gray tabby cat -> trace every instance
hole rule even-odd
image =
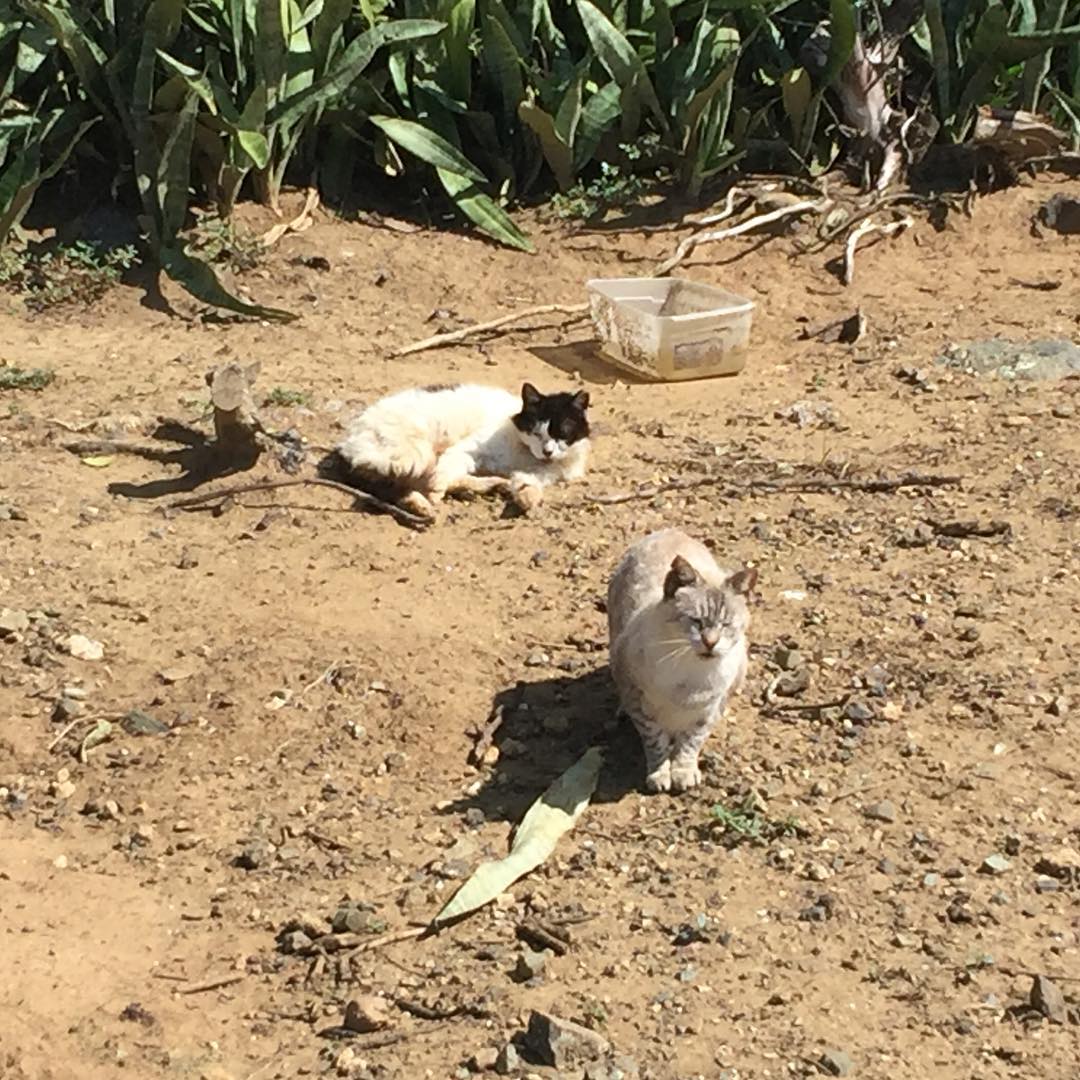
[[[665,529],[649,535],[632,545],[621,560],[609,585],[607,605],[611,667],[623,711],[630,716],[642,739],[646,756],[646,787],[650,792],[684,791],[701,783],[698,759],[702,746],[723,713],[729,694],[741,690],[747,667],[748,597],[757,582],[756,568],[730,573],[719,568],[707,547],[677,529]]]

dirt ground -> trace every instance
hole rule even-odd
[[[628,383],[597,362],[581,322],[393,360],[391,349],[432,332],[544,302],[581,303],[586,277],[645,273],[673,237],[540,234],[534,258],[454,234],[407,234],[323,218],[240,280],[257,300],[303,312],[288,327],[204,320],[176,290],[172,317],[124,286],[91,311],[29,318],[10,300],[0,319],[0,361],[57,372],[48,388],[0,395],[0,605],[15,625],[0,642],[0,1073],[9,1078],[181,1077],[246,1080],[325,1075],[444,1080],[484,1068],[538,1009],[595,1029],[614,1049],[587,1074],[676,1080],[818,1075],[1030,1078],[1078,1074],[1080,812],[1076,666],[1080,644],[1078,380],[1020,384],[950,372],[932,363],[944,346],[976,338],[1080,338],[1077,238],[1030,234],[1030,215],[1051,192],[1079,187],[1040,181],[986,199],[939,231],[926,224],[860,252],[849,290],[823,269],[835,252],[791,260],[792,240],[742,238],[695,255],[685,273],[750,296],[757,304],[749,367],[737,377],[671,386]],[[457,504],[427,533],[352,510],[339,492],[301,489],[244,497],[228,513],[165,513],[157,493],[176,468],[124,455],[97,469],[62,448],[74,429],[144,433],[159,415],[195,420],[205,413],[205,371],[230,359],[262,362],[258,387],[304,392],[309,404],[267,406],[266,421],[329,447],[358,407],[386,390],[447,379],[590,389],[596,438],[592,471],[582,486],[557,490],[534,518],[507,517],[497,499]],[[628,541],[664,524],[710,539],[723,563],[759,566],[749,686],[708,746],[704,787],[683,797],[645,796],[638,742],[614,721],[602,604],[607,577]],[[610,751],[594,804],[545,868],[518,883],[503,901],[439,935],[314,959],[281,950],[279,932],[324,932],[339,906],[363,942],[428,920],[478,860],[504,854],[512,825],[549,782],[595,741]],[[739,492],[740,479],[814,466],[861,478],[917,471],[960,477],[959,485],[878,493]],[[531,918],[566,928],[572,945],[520,982],[518,927]],[[388,1027],[350,1040],[331,1037],[349,999],[385,996]],[[730,482],[605,506],[585,500],[655,481],[723,473]],[[799,330],[850,314],[859,304],[869,325],[854,346],[799,340]],[[712,809],[736,810],[754,792],[761,835],[738,842]],[[494,764],[467,763],[494,703],[505,705]],[[949,537],[949,523],[1008,523],[994,536]],[[118,721],[134,709],[169,730],[140,736]],[[516,1075],[582,1077],[583,1065],[555,1070],[524,1061]],[[112,738],[77,754],[99,717],[114,722]],[[77,633],[104,646],[98,661],[69,655]],[[1043,1012],[1027,1007],[1034,975],[1052,980]],[[802,427],[785,411],[809,401]]]

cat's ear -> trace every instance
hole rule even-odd
[[[526,408],[533,406],[539,403],[543,396],[531,383],[525,382],[522,387],[521,393],[523,404]]]
[[[746,597],[756,588],[758,572],[756,567],[746,567],[730,576],[727,582],[728,586],[736,593]]]
[[[573,395],[572,402],[573,406],[583,413],[586,411],[590,403],[589,393],[586,391],[579,391]]]
[[[681,556],[675,556],[664,582],[664,599],[671,599],[679,589],[700,582],[700,575],[688,561]]]

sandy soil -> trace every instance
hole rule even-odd
[[[833,253],[791,261],[791,239],[741,239],[694,257],[686,271],[758,302],[751,362],[740,377],[674,386],[631,385],[596,362],[581,323],[395,360],[389,350],[439,329],[542,302],[580,303],[587,276],[644,272],[672,238],[543,234],[531,259],[452,234],[410,235],[323,219],[240,281],[260,300],[304,313],[288,327],[201,320],[177,292],[171,317],[122,287],[91,311],[27,319],[12,303],[0,317],[0,361],[58,373],[43,392],[0,392],[0,501],[18,512],[0,523],[0,606],[30,618],[0,642],[0,934],[0,1073],[7,1077],[251,1080],[316,1075],[444,1080],[483,1066],[541,1010],[590,1026],[611,1042],[617,1060],[591,1064],[589,1077],[763,1078],[837,1071],[858,1077],[1029,1078],[1080,1073],[1076,1036],[1080,737],[1075,723],[1080,492],[1075,380],[1023,385],[947,372],[932,361],[946,344],[994,336],[1078,338],[1077,238],[1030,235],[1029,217],[1052,185],[1042,182],[989,198],[938,233],[927,224],[861,252],[850,290],[823,269]],[[331,490],[246,496],[225,515],[169,513],[137,487],[177,476],[176,468],[126,456],[95,469],[62,448],[82,423],[94,433],[204,415],[206,370],[229,359],[262,361],[259,387],[305,391],[310,406],[267,406],[266,421],[331,446],[347,416],[385,390],[450,378],[590,388],[596,437],[594,466],[583,488],[559,490],[535,518],[507,518],[497,499],[454,505],[439,526],[421,534],[351,509]],[[614,724],[602,602],[608,574],[629,540],[664,523],[710,539],[722,560],[760,566],[749,687],[708,747],[705,787],[682,797],[646,797],[635,736]],[[548,866],[518,884],[506,901],[439,935],[313,960],[280,951],[278,933],[292,921],[316,933],[346,900],[357,932],[375,937],[429,918],[475,862],[505,852],[511,825],[552,778],[598,739],[611,751],[594,805]],[[858,478],[913,470],[959,476],[958,486],[872,493],[739,492],[740,480],[813,465]],[[515,981],[519,925],[532,917],[571,928],[572,945],[531,980]],[[329,1037],[348,1000],[386,996],[389,1027],[348,1041]],[[654,481],[721,473],[732,481],[608,506],[585,500]],[[798,340],[800,328],[848,315],[859,304],[868,332],[853,346]],[[712,814],[757,795],[764,835],[737,844]],[[496,763],[472,768],[468,754],[494,703],[506,704]],[[1065,995],[1053,1024],[1027,1008],[1033,975],[1048,976]],[[785,666],[805,688],[781,710],[763,699]],[[1007,522],[1007,533],[953,539],[939,530],[952,522]],[[135,708],[168,728],[167,734],[131,735],[118,720]],[[101,716],[114,721],[113,737],[78,757],[79,742]],[[103,644],[101,660],[76,659],[65,644],[76,633]],[[82,693],[77,725],[62,740],[64,687]],[[804,427],[784,416],[800,400],[824,406]],[[423,1006],[446,1019],[420,1019],[394,1002]],[[330,261],[326,272],[296,261],[315,254]],[[519,1075],[557,1075],[526,1061]]]

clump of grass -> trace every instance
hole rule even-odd
[[[241,273],[254,269],[262,260],[266,251],[256,233],[227,219],[214,215],[207,215],[202,217],[188,236],[186,247],[187,252],[213,264],[226,265],[235,272]]]
[[[27,307],[36,312],[67,305],[89,306],[99,300],[119,282],[123,273],[137,262],[136,249],[131,245],[106,249],[83,241],[43,249],[31,248],[0,250],[0,286],[21,296]]]
[[[16,366],[0,365],[0,390],[25,390],[40,391],[52,383],[55,378],[55,374],[52,370],[43,368],[23,369]]]
[[[637,203],[653,187],[653,180],[630,170],[630,165],[655,152],[655,141],[644,138],[637,144],[623,144],[619,147],[626,164],[622,165],[606,161],[600,162],[600,175],[587,183],[580,180],[564,193],[556,194],[551,201],[551,209],[559,219],[588,221],[600,218],[609,210],[626,208]]]
[[[308,392],[280,387],[274,387],[266,396],[263,402],[264,406],[295,407],[311,405],[311,397]]]
[[[711,811],[710,832],[713,838],[733,847],[744,842],[766,842],[783,837],[800,835],[803,831],[796,819],[790,816],[778,820],[768,817],[758,797],[751,791],[732,807],[719,803],[713,806]]]

